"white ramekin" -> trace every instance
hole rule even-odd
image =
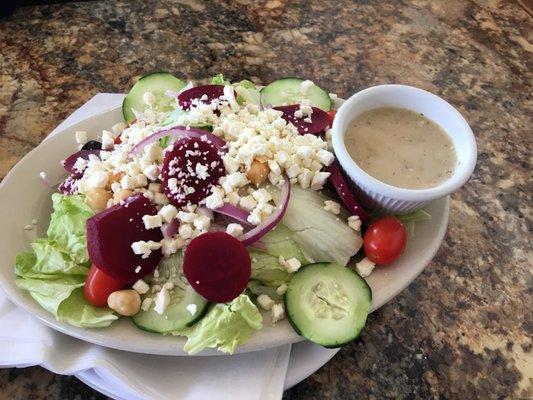
[[[367,208],[373,211],[386,211],[392,213],[403,213],[413,211],[422,207],[431,200],[441,198],[454,192],[467,182],[473,171],[476,163],[477,151],[475,139],[471,129],[466,121],[456,109],[444,100],[437,96],[424,90],[404,85],[381,85],[368,88],[357,93],[350,97],[337,111],[332,128],[332,142],[334,151],[343,170],[350,179],[359,201]],[[358,166],[347,152],[344,141],[344,136],[348,126],[360,113],[380,107],[395,107],[407,109],[420,113],[440,126],[446,131],[452,140],[456,151],[457,161],[457,166],[452,176],[438,186],[421,190],[399,188],[382,182],[366,173]]]

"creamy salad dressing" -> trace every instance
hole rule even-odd
[[[412,111],[399,108],[388,107],[376,109],[360,114],[349,126],[345,136],[345,143],[348,152],[357,164],[366,172],[380,181],[395,186],[408,189],[425,189],[439,185],[453,174],[457,160],[452,141],[442,128],[422,115]]]

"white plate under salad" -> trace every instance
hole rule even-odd
[[[1,257],[0,283],[8,295],[17,305],[30,312],[51,327],[69,335],[97,344],[122,350],[154,354],[173,355],[188,355],[183,349],[187,338],[147,332],[136,327],[128,316],[114,321],[111,310],[106,309],[100,313],[91,308],[84,308],[84,298],[71,299],[68,311],[64,306],[57,320],[49,311],[58,312],[61,301],[54,305],[54,294],[42,289],[39,282],[42,276],[29,266],[22,279],[26,280],[22,286],[32,291],[34,282],[38,288],[33,294],[48,310],[44,309],[24,290],[17,286],[13,265],[17,253],[29,248],[30,243],[46,235],[52,209],[51,195],[58,190],[42,185],[42,172],[46,172],[46,180],[51,181],[64,179],[65,173],[59,162],[77,151],[76,132],[83,131],[88,132],[88,139],[101,140],[101,132],[125,120],[122,109],[118,108],[94,116],[62,131],[40,145],[20,161],[5,178],[0,187],[0,201],[4,206],[0,211],[0,217],[3,222],[5,235],[0,244]],[[371,311],[375,310],[395,296],[409,284],[421,272],[437,251],[445,233],[448,219],[449,197],[430,203],[425,209],[432,219],[416,223],[415,236],[409,236],[404,253],[391,265],[375,268],[371,275],[365,278],[372,291]],[[249,340],[242,340],[237,347],[229,346],[236,353],[260,350],[303,340],[284,318],[273,325],[268,312],[262,311],[263,317],[262,329],[254,330]],[[242,95],[222,105],[234,109],[222,113],[222,118],[247,106],[237,104],[236,100],[242,101]],[[301,189],[301,181],[293,180],[292,185],[293,199],[304,196],[307,189]],[[328,108],[324,97],[315,98],[313,93],[307,96],[313,106]],[[156,118],[156,123],[167,119],[149,110],[142,114],[137,114],[137,118]],[[70,272],[76,275],[85,275],[88,267],[69,264]],[[197,348],[199,355],[209,355],[224,354],[211,348]],[[269,220],[268,212],[263,215],[257,213],[262,220],[253,222],[260,226]],[[131,138],[131,147],[136,147],[148,134],[142,134],[136,141]],[[259,250],[264,251],[265,235],[255,244]],[[240,193],[244,198],[246,187],[252,187],[251,191],[258,190],[253,184],[245,184]],[[306,96],[309,84],[302,85],[302,97]],[[295,109],[306,111],[306,101]],[[244,93],[249,94],[248,101],[253,102],[255,92]],[[308,259],[312,249],[302,249]],[[272,295],[275,303],[281,304],[283,300]],[[111,322],[110,327],[85,327],[93,325],[106,325]],[[272,189],[273,196],[279,198],[279,190]],[[341,215],[345,218],[351,214],[345,209]],[[238,166],[244,174],[247,167],[243,164]],[[269,229],[255,229],[260,235]],[[155,100],[142,96],[148,104]],[[52,290],[68,290],[60,285]],[[315,253],[313,262],[338,260],[317,260]],[[292,91],[291,96],[301,96],[298,92]],[[272,202],[273,215],[278,210]],[[157,297],[157,290],[151,290],[153,297]],[[265,106],[270,106],[273,102],[271,97]],[[255,300],[255,295],[248,293],[251,300]],[[339,198],[331,197],[333,201],[340,202]],[[169,234],[180,235],[171,229]],[[226,96],[231,96],[226,85]],[[94,177],[91,182],[100,185]],[[81,316],[82,310],[91,310]],[[173,117],[181,118],[178,111]],[[278,287],[272,287],[270,293],[274,292]],[[150,132],[157,132],[163,128],[154,129]],[[116,208],[125,205],[117,202]],[[279,82],[273,87],[278,91]],[[194,307],[191,314],[199,311]],[[150,281],[149,274],[144,280]],[[258,114],[264,111],[254,110]],[[230,339],[239,341],[239,337]],[[238,96],[243,93],[237,90]]]

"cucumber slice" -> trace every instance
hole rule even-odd
[[[184,327],[193,325],[204,316],[207,311],[209,306],[209,302],[197,293],[189,285],[184,292],[178,289],[171,290],[170,303],[163,314],[158,314],[153,307],[146,311],[141,311],[132,317],[134,324],[141,329],[152,332],[161,333],[167,333],[184,328]],[[186,307],[192,304],[195,304],[195,311],[193,315]],[[155,301],[155,294],[149,296]]]
[[[365,324],[372,300],[372,291],[365,281],[357,273],[350,269],[333,263],[317,263],[307,265],[299,270],[293,277],[284,296],[285,307],[287,316],[291,324],[298,333],[309,340],[325,347],[332,348],[340,347],[356,339],[360,334]]]
[[[146,92],[151,92],[156,98],[156,104],[155,108],[159,111],[170,111],[174,108],[171,105],[174,99],[165,95],[166,90],[178,91],[186,85],[183,81],[169,73],[161,71],[162,72],[155,72],[142,76],[133,86],[127,95],[124,99],[122,107],[123,115],[126,122],[131,123],[135,118],[132,108],[142,113],[146,108],[143,97]]]
[[[304,80],[299,78],[291,77],[278,79],[261,89],[261,100],[264,105],[269,105],[276,106],[298,104],[303,98],[301,91],[301,84]],[[309,90],[309,94],[304,97],[310,100],[312,106],[317,107],[325,111],[329,111],[331,108],[332,102],[327,92],[314,84]]]
[[[132,317],[132,319],[136,326],[147,331],[159,333],[167,333],[193,325],[204,316],[208,309],[210,303],[193,289],[184,276],[182,267],[183,259],[183,254],[180,252],[168,257],[164,258],[158,266],[158,279],[153,276],[146,279],[150,284],[160,284],[171,281],[175,286],[170,292],[170,302],[163,314],[159,314],[154,310],[153,306],[147,311],[141,311]],[[143,295],[143,300],[148,297],[152,298],[152,302],[155,302],[156,294],[150,293]],[[186,307],[192,304],[196,305],[193,314]]]

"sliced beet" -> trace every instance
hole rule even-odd
[[[209,232],[201,235],[192,240],[187,247],[184,255],[183,270],[185,276],[193,288],[201,295],[210,301],[218,303],[229,302],[238,296],[245,290],[251,274],[251,260],[248,252],[242,243],[234,237],[224,232]]]
[[[82,176],[82,174],[80,173],[75,173],[70,175],[58,186],[58,190],[61,194],[68,195],[73,195],[78,193],[78,188],[77,183]]]
[[[164,192],[171,203],[177,206],[183,206],[189,203],[196,204],[210,195],[212,187],[218,184],[220,178],[225,175],[225,170],[222,159],[216,146],[206,137],[200,138],[184,138],[179,140],[166,152],[163,164],[162,172]],[[200,171],[205,170],[205,174]]]
[[[329,126],[330,122],[330,118],[327,112],[315,107],[312,107],[313,112],[311,116],[312,123],[304,122],[305,117],[301,118],[295,116],[295,113],[300,107],[297,103],[296,105],[280,106],[273,108],[283,112],[282,118],[287,122],[293,124],[298,130],[299,134],[317,134],[325,131]]]
[[[151,254],[146,258],[134,253],[131,246],[136,241],[153,241],[158,242],[162,240],[163,236],[160,229],[146,229],[142,220],[143,215],[157,215],[157,208],[150,200],[141,195],[137,195],[127,199],[124,203],[116,205],[97,214],[87,220],[87,243],[90,259],[102,271],[115,278],[128,283],[132,283],[153,271],[157,266],[162,257],[161,250],[152,250]]]
[[[367,212],[362,208],[355,198],[355,197],[351,192],[336,160],[331,165],[325,168],[327,172],[331,172],[330,180],[337,193],[344,204],[352,215],[357,215],[362,222],[365,223],[369,220],[369,216]]]
[[[200,100],[204,103],[209,103],[214,100],[224,95],[223,91],[225,87],[222,85],[204,85],[191,88],[180,93],[177,98],[180,105],[184,110],[189,110],[192,104],[193,99]],[[205,94],[204,100],[202,98]]]
[[[75,153],[74,153],[61,162],[62,165],[67,172],[74,174],[80,172],[74,169],[74,166],[79,157],[85,160],[88,160],[90,155],[94,155],[100,157],[101,150],[81,150]]]

